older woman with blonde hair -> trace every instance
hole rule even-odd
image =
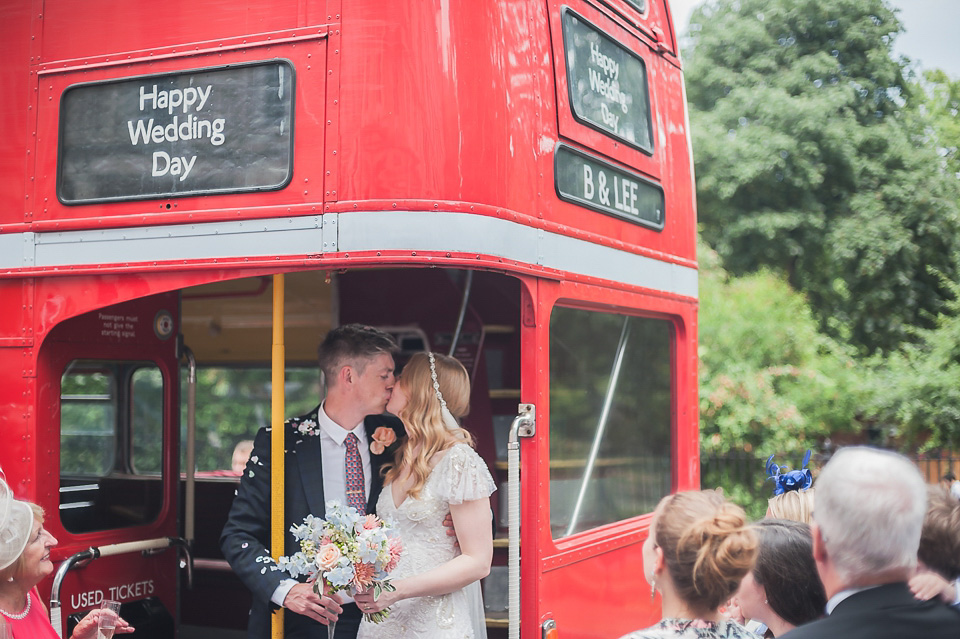
[[[36,587],[39,582],[53,572],[54,566],[50,559],[50,552],[57,544],[57,540],[43,528],[43,510],[37,505],[14,499],[8,485],[0,478],[0,614],[12,639],[60,639],[58,634],[48,620],[43,604]],[[98,633],[98,622],[101,610],[93,610],[77,624],[69,639],[95,639]],[[117,634],[132,633],[135,629],[119,618],[116,625]]]
[[[370,591],[356,595],[356,603],[365,614],[391,608],[389,617],[380,623],[362,621],[358,637],[364,639],[401,637],[416,639],[482,639],[486,633],[478,580],[488,574],[492,558],[492,531],[489,497],[496,487],[485,464],[473,448],[472,436],[457,421],[469,411],[470,383],[466,370],[456,359],[428,352],[415,354],[405,366],[386,407],[401,419],[407,436],[397,450],[393,465],[384,465],[384,488],[377,503],[377,514],[397,521],[405,549],[391,578],[396,590],[375,596]],[[452,518],[456,537],[446,535],[443,522],[448,513]]]
[[[741,581],[753,565],[757,551],[757,536],[748,524],[744,511],[715,491],[680,492],[664,498],[656,508],[648,537],[642,546],[644,574],[651,587],[651,595],[661,593],[663,618],[657,625],[628,634],[622,639],[747,639],[755,636],[736,623],[729,620],[718,610],[738,588]]]

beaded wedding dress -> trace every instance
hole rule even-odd
[[[397,507],[394,502],[391,485],[384,486],[377,503],[377,513],[380,518],[395,520],[405,548],[396,568],[391,574],[391,581],[424,573],[456,557],[461,552],[455,546],[455,537],[449,536],[442,522],[449,512],[449,505],[489,497],[496,488],[485,463],[471,447],[465,444],[457,444],[449,449],[430,474],[418,499],[409,496]],[[467,587],[442,596],[430,596],[400,600],[391,606],[389,618],[379,624],[362,621],[357,639],[399,638],[424,639],[484,639],[486,635],[479,583],[475,581]]]

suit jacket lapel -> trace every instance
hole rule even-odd
[[[323,487],[322,455],[319,435],[314,435],[294,433],[294,450],[303,492],[309,513],[321,518],[325,518],[325,501]],[[309,416],[316,422],[316,413]]]
[[[376,455],[370,452],[371,463],[371,468],[370,489],[366,510],[369,514],[376,512],[376,505],[383,486],[383,481],[380,472],[380,468],[383,463],[391,458],[392,455],[386,452],[384,454]],[[364,424],[368,442],[373,442],[372,436],[377,427],[383,425],[373,416],[368,416],[365,420]]]

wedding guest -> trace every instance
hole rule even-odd
[[[764,519],[753,526],[759,537],[759,549],[755,565],[742,581],[737,597],[744,616],[749,619],[763,623],[766,628],[765,637],[779,637],[795,627],[820,618],[823,614],[826,603],[826,595],[817,573],[812,551],[812,538],[809,526],[799,522],[781,519]]]
[[[254,444],[253,440],[242,440],[236,444],[232,456],[232,472],[237,476],[242,475],[244,470],[253,450]]]
[[[922,637],[926,639],[957,639],[960,635],[960,615],[938,600],[916,601],[906,583],[916,570],[917,553],[926,505],[924,480],[909,460],[895,453],[862,447],[841,449],[831,458],[818,477],[817,500],[812,527],[814,559],[827,596],[827,617],[796,628],[784,635],[790,639],[901,639],[905,637]]]
[[[924,600],[939,596],[942,600],[960,610],[960,503],[939,486],[929,486],[928,491],[928,505],[923,525],[918,552],[918,572],[909,580],[910,588],[918,599]]]
[[[952,471],[949,471],[944,474],[940,481],[941,484],[953,498],[960,500],[960,481]]]
[[[767,518],[790,520],[807,524],[811,524],[815,498],[815,488],[785,492],[771,497],[768,501]]]
[[[43,510],[35,504],[14,499],[8,485],[0,478],[0,615],[13,639],[59,639],[60,636],[50,623],[37,588],[38,583],[53,572],[54,566],[50,558],[50,552],[57,544],[57,540],[43,528]],[[95,609],[82,618],[70,635],[70,639],[95,639],[98,634],[99,609]],[[122,618],[118,618],[115,632],[119,634],[133,633],[135,629]]]
[[[774,495],[768,501],[767,518],[786,519],[810,524],[814,503],[814,491],[812,487],[813,478],[811,472],[807,467],[812,453],[808,450],[804,455],[801,466],[794,471],[785,466],[779,466],[773,463],[773,454],[768,459],[766,465],[768,480],[774,482]]]
[[[663,620],[651,627],[630,633],[622,639],[661,639],[665,638],[702,639],[742,639],[756,636],[727,618],[718,610],[730,598],[752,566],[757,552],[757,536],[747,523],[743,509],[725,500],[717,491],[680,492],[663,498],[654,513],[649,535],[643,545],[644,574],[651,587],[651,597],[660,592],[662,599]]]

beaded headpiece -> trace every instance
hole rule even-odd
[[[435,393],[441,407],[441,414],[444,425],[448,430],[457,431],[460,429],[460,425],[449,410],[446,402],[441,393],[436,368],[436,361],[433,352],[427,352],[429,363],[432,382]]]

